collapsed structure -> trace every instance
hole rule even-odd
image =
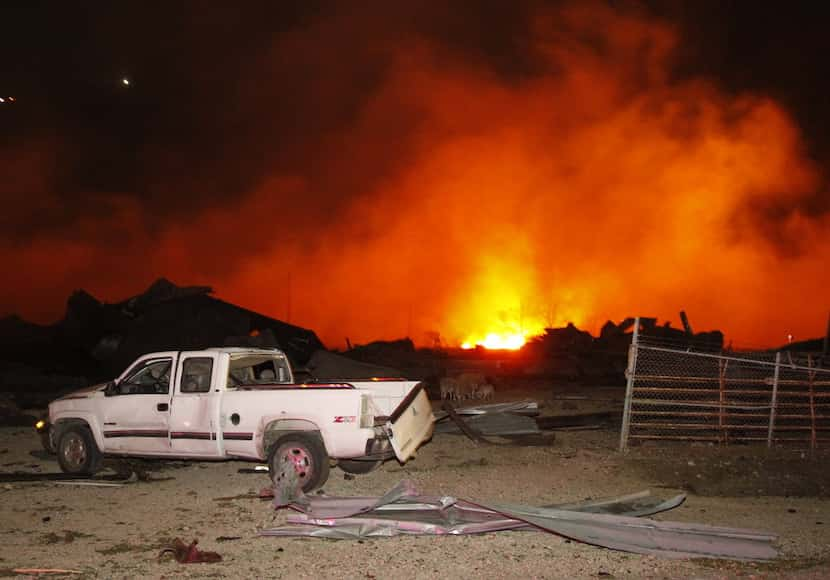
[[[139,355],[153,351],[199,349],[214,346],[242,346],[279,347],[297,365],[304,365],[314,352],[325,347],[313,331],[278,320],[210,296],[213,290],[206,286],[181,287],[161,277],[144,292],[121,302],[110,304],[102,302],[81,289],[69,296],[65,317],[55,324],[46,326],[36,325],[13,316],[0,320],[0,349],[4,353],[0,369],[0,391],[12,392],[18,399],[33,399],[31,403],[44,403],[56,392],[72,390],[93,382],[111,378]]]

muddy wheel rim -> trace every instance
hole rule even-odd
[[[298,445],[291,445],[283,448],[281,455],[284,461],[293,465],[295,471],[301,480],[308,480],[313,474],[313,463],[310,455],[308,451],[305,447]]]
[[[83,438],[77,434],[73,433],[67,435],[62,448],[62,455],[65,463],[72,468],[76,469],[81,467],[85,463],[87,455],[87,450]]]

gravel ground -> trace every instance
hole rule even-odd
[[[0,482],[0,577],[16,576],[14,568],[60,568],[81,571],[71,577],[104,578],[214,577],[219,578],[455,578],[830,578],[830,504],[827,500],[827,456],[744,447],[724,449],[686,445],[641,446],[624,455],[617,452],[616,430],[560,432],[550,447],[480,446],[458,435],[438,435],[405,467],[389,461],[373,473],[348,479],[336,468],[324,490],[329,495],[380,495],[405,477],[414,481],[424,493],[538,505],[618,495],[648,489],[666,497],[684,489],[690,496],[682,506],[656,518],[758,529],[779,534],[780,559],[770,563],[745,563],[715,560],[669,560],[605,550],[539,532],[503,532],[469,537],[404,537],[366,541],[340,541],[259,537],[257,531],[283,523],[285,514],[253,496],[269,483],[266,475],[237,473],[252,464],[240,462],[155,462],[146,464],[151,479],[114,487],[88,487],[47,482]],[[0,430],[0,471],[57,472],[57,462],[43,454],[32,429],[4,428]],[[177,537],[223,555],[220,563],[184,565],[157,557],[162,547]]]

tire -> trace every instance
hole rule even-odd
[[[92,475],[99,470],[102,456],[89,429],[85,426],[79,425],[71,425],[61,431],[57,446],[57,456],[60,467],[64,473],[76,475]]]
[[[340,469],[347,473],[360,475],[370,473],[379,467],[383,461],[379,460],[358,460],[340,459],[337,464]]]
[[[329,463],[329,458],[321,439],[316,433],[297,432],[282,436],[273,444],[268,459],[268,465],[272,480],[276,484],[275,478],[279,475],[282,462],[287,461],[293,463],[303,492],[308,493],[324,485],[328,479],[330,470]]]

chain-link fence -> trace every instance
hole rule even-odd
[[[802,444],[813,448],[830,444],[830,369],[821,367],[821,358],[811,355],[798,355],[788,352],[743,352],[723,351],[719,345],[709,345],[693,340],[650,336],[641,332],[638,319],[629,353],[626,396],[620,444],[621,451],[634,441],[651,440],[694,440],[720,443],[741,442],[763,442],[769,446],[780,443]]]

